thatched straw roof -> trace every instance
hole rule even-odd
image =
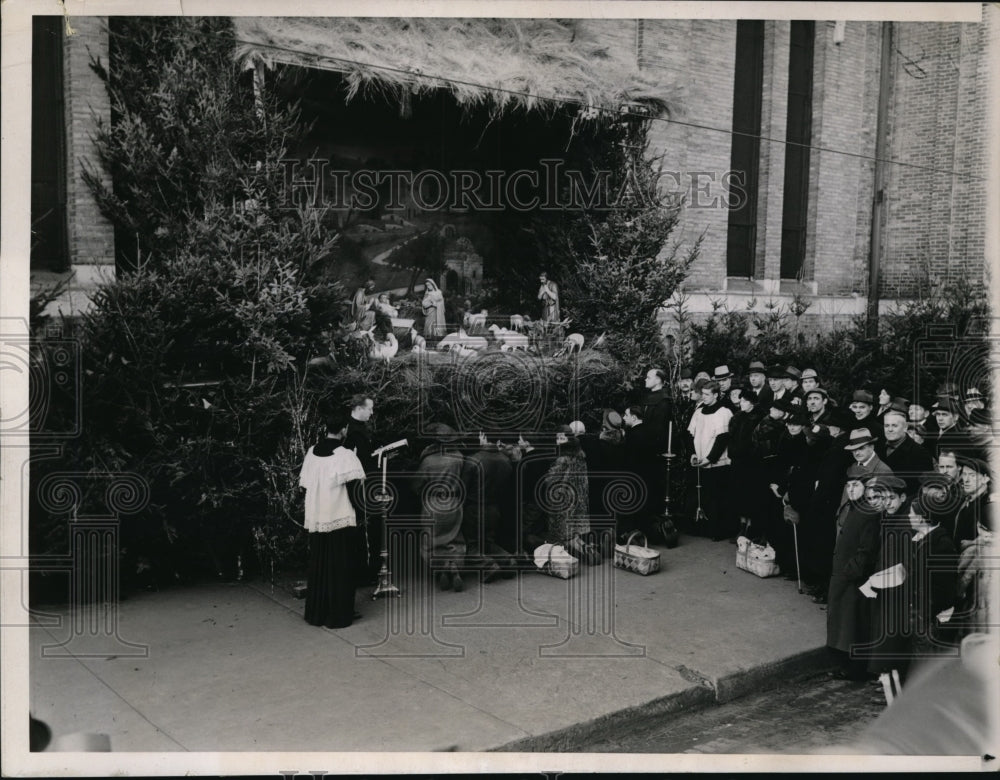
[[[342,72],[346,78],[348,101],[360,94],[381,94],[405,105],[411,96],[441,89],[449,91],[465,107],[487,106],[498,113],[515,108],[552,112],[567,102],[579,107],[579,119],[596,119],[596,109],[618,111],[624,108],[657,115],[671,110],[671,88],[638,71],[634,49],[621,43],[621,22],[522,19],[361,18],[236,18],[237,56],[242,62],[280,63]],[[618,35],[613,38],[603,33],[613,30],[609,25],[617,25]]]

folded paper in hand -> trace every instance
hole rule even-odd
[[[863,584],[858,588],[867,598],[876,598],[875,588],[883,590],[900,586],[906,579],[906,571],[902,564],[896,564],[896,565],[875,573]]]

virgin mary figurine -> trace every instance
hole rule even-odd
[[[422,302],[422,309],[425,317],[424,328],[424,338],[438,338],[444,335],[446,329],[443,294],[433,280],[427,279],[425,283],[425,292]]]

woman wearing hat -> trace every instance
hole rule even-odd
[[[555,439],[557,456],[543,479],[540,487],[539,504],[546,513],[547,519],[546,541],[563,545],[571,554],[592,565],[600,562],[600,555],[594,547],[585,543],[582,537],[590,532],[589,513],[589,488],[587,476],[587,464],[579,441],[568,426],[563,426],[557,433]]]
[[[751,532],[747,529],[756,521],[760,526],[761,502],[758,492],[762,479],[758,461],[754,454],[753,435],[762,415],[757,411],[757,394],[750,388],[740,388],[739,410],[730,421],[730,435],[729,453],[732,461],[732,484],[734,496],[738,496],[738,512],[741,527],[740,534],[745,536]]]
[[[421,453],[420,462],[411,483],[422,504],[422,520],[431,525],[430,538],[422,537],[421,555],[429,563],[433,559],[446,561],[445,568],[437,573],[438,586],[443,590],[461,591],[465,587],[458,570],[463,566],[467,548],[462,531],[464,492],[462,478],[464,459],[456,447],[457,433],[445,423],[431,423],[426,430],[431,441]]]

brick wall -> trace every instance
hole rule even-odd
[[[82,177],[83,161],[90,161],[96,170],[100,170],[92,138],[95,128],[95,114],[110,122],[110,102],[103,84],[89,66],[91,53],[108,64],[108,34],[103,17],[73,17],[69,22],[73,32],[64,37],[64,66],[67,155],[67,216],[69,253],[72,266],[113,266],[115,260],[113,227],[100,213],[97,204]]]
[[[786,124],[787,114],[788,73],[790,50],[790,21],[767,21],[765,27],[761,130],[761,149],[757,222],[758,227],[756,255],[757,278],[776,282],[780,275],[781,230],[783,202]]]
[[[882,295],[905,298],[917,293],[922,272],[940,280],[984,273],[986,130],[988,103],[987,41],[997,33],[996,13],[989,24],[895,24],[895,53],[890,86],[889,159],[933,170],[889,164],[886,175],[887,198],[882,267]],[[833,42],[834,22],[816,22],[812,150],[810,158],[809,224],[803,277],[825,295],[864,295],[867,291],[882,26],[876,22],[847,22],[841,43]],[[633,47],[642,71],[663,81],[665,93],[677,98],[680,110],[670,117],[681,122],[653,123],[651,143],[664,157],[665,170],[682,171],[686,187],[695,171],[725,173],[730,163],[730,139],[727,132],[731,127],[736,21],[698,20],[646,20],[603,23],[610,44]],[[760,289],[771,291],[779,278],[790,25],[788,21],[768,21],[765,27],[764,73],[756,264],[756,278],[769,282]],[[701,258],[693,267],[687,285],[691,289],[722,290],[725,282],[728,215],[725,209],[687,207],[680,235],[686,242],[705,232]]]
[[[897,24],[894,72],[893,118],[889,157],[904,164],[888,166],[889,198],[881,294],[888,296],[916,295],[927,279],[982,278],[985,266],[985,233],[987,84],[996,74],[986,73],[988,31],[984,24]]]
[[[842,294],[863,289],[867,263],[871,218],[871,196],[874,174],[874,161],[826,150],[841,150],[874,158],[880,55],[880,29],[878,23],[849,22],[845,26],[843,42],[833,42],[834,23],[828,22],[816,25],[812,150],[810,159],[809,226],[805,278],[816,282],[819,291]]]
[[[641,68],[646,72],[681,88],[676,91],[680,110],[671,117],[679,122],[655,122],[650,135],[651,146],[663,156],[664,170],[678,173],[678,187],[688,192],[689,200],[678,236],[688,246],[704,231],[700,257],[692,269],[688,285],[720,289],[726,274],[726,239],[729,213],[724,206],[724,174],[729,168],[731,151],[732,103],[736,33],[736,21],[688,20],[643,20]],[[694,192],[699,187],[705,192]]]

